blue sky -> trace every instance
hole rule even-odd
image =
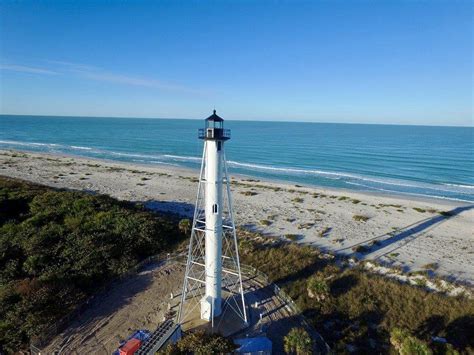
[[[224,118],[235,119],[449,125],[472,125],[473,79],[472,5],[470,1],[273,1],[115,1],[0,1],[0,114],[19,114],[188,118],[203,118],[215,107]]]

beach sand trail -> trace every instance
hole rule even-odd
[[[171,293],[177,294],[181,288],[184,274],[184,266],[176,263],[157,265],[124,280],[117,281],[110,287],[108,291],[101,294],[90,304],[85,312],[80,316],[62,333],[53,339],[53,340],[43,352],[49,354],[59,350],[64,354],[111,354],[119,345],[120,341],[126,339],[138,329],[145,329],[154,330],[162,321],[168,310],[168,304]]]

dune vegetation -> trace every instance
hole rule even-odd
[[[336,353],[344,353],[350,350],[359,353],[407,353],[407,348],[419,347],[435,354],[454,354],[456,350],[462,353],[471,354],[474,350],[474,339],[471,334],[474,327],[474,301],[463,296],[453,297],[426,291],[422,286],[418,287],[408,285],[370,273],[361,267],[351,268],[344,268],[337,266],[333,259],[323,255],[314,248],[285,242],[272,242],[259,235],[240,230],[240,255],[243,263],[250,264],[268,275],[269,279],[281,287],[296,303],[302,312]],[[398,348],[391,343],[389,335],[398,329],[402,332],[404,338]],[[433,337],[446,338],[447,344],[433,341]],[[425,352],[409,352],[419,354]]]
[[[0,177],[0,352],[10,353],[26,348],[31,338],[68,313],[107,282],[124,273],[144,258],[168,250],[184,236],[178,228],[178,223],[169,216],[161,216],[134,205],[104,196],[97,196],[81,192],[61,191],[37,185]]]
[[[109,197],[79,192],[59,190],[15,180],[0,177],[0,352],[10,353],[26,348],[30,339],[73,310],[87,298],[116,277],[124,274],[147,256],[176,250],[176,246],[190,230],[190,222],[180,222],[172,216],[153,213],[131,203],[121,202]],[[242,262],[258,268],[290,295],[304,314],[335,352],[384,353],[405,352],[413,348],[438,354],[468,353],[474,351],[474,343],[470,332],[474,329],[474,301],[463,297],[448,297],[442,294],[428,292],[421,286],[415,287],[372,274],[362,268],[344,268],[314,248],[278,241],[245,231],[239,231],[240,251]],[[444,337],[448,344],[433,341],[433,337]]]
[[[198,355],[219,354],[231,354],[236,348],[232,340],[224,337],[219,334],[207,334],[201,330],[186,333],[176,344],[169,344],[157,353],[159,355],[183,355],[194,354]]]

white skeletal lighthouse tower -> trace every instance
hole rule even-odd
[[[205,120],[205,128],[199,130],[199,138],[204,140],[204,147],[195,209],[188,255],[178,319],[179,323],[183,324],[196,313],[200,308],[200,319],[214,323],[214,318],[220,316],[221,321],[228,310],[236,314],[246,323],[247,317],[242,283],[235,227],[233,216],[229,177],[227,171],[224,144],[230,137],[230,130],[224,128],[224,120],[216,114],[215,109],[213,114]]]

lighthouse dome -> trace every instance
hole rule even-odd
[[[206,121],[222,122],[224,121],[221,117],[216,114],[216,110],[213,110],[213,114],[207,118],[206,117]]]

